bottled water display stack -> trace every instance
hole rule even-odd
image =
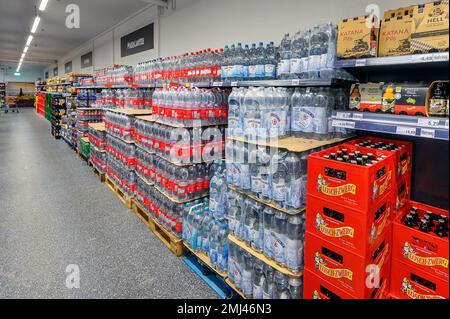
[[[264,263],[237,245],[230,241],[229,243],[228,278],[232,281],[237,288],[242,291],[246,298],[261,299],[302,299],[303,285],[303,277],[290,277],[278,271],[269,265]]]
[[[226,144],[226,161],[227,169],[226,180],[229,185],[233,185],[245,192],[250,193],[259,199],[272,204],[280,209],[293,210],[297,210],[305,206],[306,202],[307,158],[307,156],[313,151],[311,150],[300,153],[296,153],[263,146],[257,146],[254,144],[231,140],[228,140]]]
[[[215,161],[210,168],[210,181],[209,185],[210,195],[209,202],[202,205],[187,203],[184,210],[183,239],[187,245],[197,252],[202,252],[209,257],[212,267],[216,269],[220,272],[226,272],[228,265],[228,224],[226,219],[228,210],[226,193],[227,187],[225,180],[225,168],[224,161]]]
[[[124,88],[122,89],[103,89],[99,94],[97,101],[97,106],[99,107],[117,109],[152,109],[152,97],[154,90],[146,88],[144,89]]]
[[[228,100],[229,109],[228,116],[228,133],[232,136],[249,140],[266,140],[282,138],[291,135],[297,137],[310,138],[324,140],[349,135],[348,130],[333,128],[331,124],[331,115],[333,111],[346,110],[348,103],[348,95],[347,90],[340,88],[300,88],[292,89],[269,87],[251,87],[249,88],[233,88]]]

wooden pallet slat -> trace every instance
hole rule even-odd
[[[118,198],[127,208],[131,209],[131,202],[132,198],[127,195],[115,184],[113,180],[111,180],[106,174],[105,177],[105,184],[115,193]]]
[[[137,217],[143,221],[148,227],[161,241],[172,253],[178,257],[183,255],[184,251],[183,240],[177,237],[157,222],[137,201],[133,199],[132,202],[133,211]]]

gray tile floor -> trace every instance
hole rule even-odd
[[[0,114],[0,298],[215,298],[216,294],[184,264],[182,258],[175,257],[115,196],[91,171],[62,140],[55,140],[50,133],[50,123],[29,109],[17,114]],[[80,272],[80,289],[66,289],[66,267],[71,264],[79,265]]]

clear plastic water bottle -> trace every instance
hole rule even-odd
[[[287,188],[286,181],[286,176],[287,174],[285,160],[287,153],[285,152],[279,152],[272,158],[271,169],[273,173],[272,180],[272,199],[278,207],[283,208],[285,207],[286,201]]]
[[[270,299],[274,299],[274,274],[275,272],[273,268],[267,265],[265,265],[265,280],[263,286],[263,299],[267,300]]]
[[[259,45],[255,52],[255,76],[256,80],[262,80],[266,77],[265,76],[266,54],[263,42],[259,42]]]
[[[286,264],[289,269],[295,273],[300,272],[303,268],[303,251],[304,227],[303,223],[304,221],[302,217],[297,215],[289,216],[287,223],[287,231],[286,254]]]
[[[248,66],[249,70],[249,74],[248,79],[251,80],[256,80],[256,68],[257,60],[256,45],[257,44],[253,43],[250,50],[249,51],[249,64]]]
[[[303,293],[303,282],[302,278],[290,278],[289,281],[289,290],[291,298],[292,299],[297,299],[295,300],[302,299]]]
[[[291,299],[291,296],[289,290],[288,277],[285,275],[277,271],[274,276],[274,285],[275,289],[274,294],[274,299]]]
[[[258,259],[255,259],[253,267],[253,290],[252,288],[253,295],[253,299],[263,299],[263,290],[265,279],[264,269],[264,265],[262,261]]]
[[[286,186],[287,190],[286,195],[286,207],[296,209],[300,208],[303,203],[301,201],[302,197],[301,190],[301,184],[302,170],[300,158],[295,154],[290,151],[285,159],[286,171]]]
[[[265,67],[264,65],[265,74],[264,79],[268,80],[275,79],[277,75],[277,58],[276,49],[273,42],[271,42],[266,46],[265,53]]]
[[[286,264],[286,250],[287,236],[286,232],[287,228],[287,216],[284,212],[277,211],[273,219],[272,228],[272,246],[274,258],[278,263],[283,265]]]
[[[245,266],[245,254],[240,247],[236,246],[235,245],[236,258],[235,258],[233,278],[234,278],[234,282],[237,288],[241,290],[243,290],[243,278]]]
[[[328,98],[329,92],[328,88],[318,88],[314,97],[313,103],[314,111],[314,130],[313,137],[320,140],[324,140],[328,138],[328,120],[330,113],[331,113],[329,109]]]
[[[242,80],[248,80],[250,76],[249,71],[250,73],[249,66],[251,64],[251,60],[250,51],[248,44],[246,44],[242,53],[243,55],[242,61],[243,59],[242,66]]]
[[[209,235],[210,248],[209,253],[210,261],[214,268],[218,267],[219,253],[219,249],[220,243],[219,239],[220,225],[218,221],[215,221],[211,229],[211,231]]]
[[[244,252],[243,254],[244,258],[244,265],[242,275],[242,289],[243,293],[246,298],[251,298],[253,294],[253,283],[252,279],[253,275],[253,269],[254,257],[250,254],[248,252]]]
[[[323,33],[323,29],[319,25],[315,25],[312,30],[310,39],[309,52],[309,64],[308,66],[309,78],[316,79],[320,78],[320,72],[322,64],[322,56],[323,50],[321,49],[325,46],[327,51],[329,46],[325,42],[325,34]]]
[[[217,268],[221,271],[227,271],[228,261],[229,250],[228,245],[228,227],[226,223],[220,223],[220,229],[218,239],[219,237],[219,244],[218,257]]]
[[[278,72],[278,77],[282,79],[288,79],[290,76],[290,70],[291,48],[291,39],[289,35],[289,33],[287,33],[283,38],[280,44],[279,50],[280,60],[279,59],[277,74]]]
[[[228,242],[228,254],[229,252],[228,259],[227,277],[231,280],[234,284],[236,280],[234,276],[236,270],[235,269],[237,251],[236,247],[233,242]]]
[[[270,258],[273,258],[272,240],[272,227],[275,214],[275,213],[272,207],[266,206],[263,211],[263,230],[264,228],[263,234],[264,242],[263,251],[266,256]]]

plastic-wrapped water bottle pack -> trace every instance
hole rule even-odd
[[[302,299],[303,281],[303,277],[290,277],[280,272],[256,258],[243,249],[232,242],[229,242],[228,272],[228,277],[243,293],[247,298],[260,299]]]

